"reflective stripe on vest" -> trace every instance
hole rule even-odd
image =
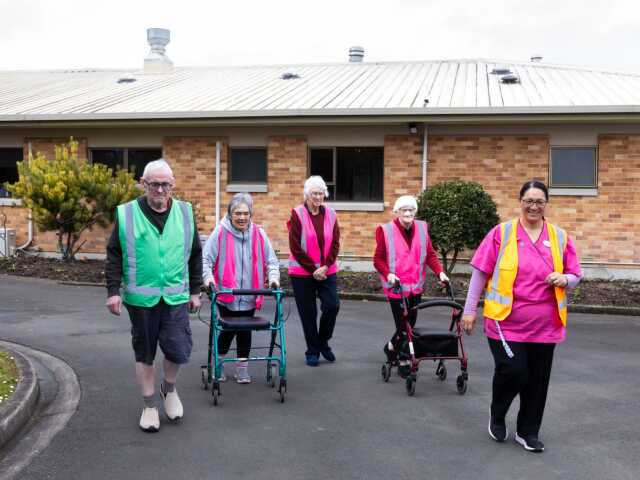
[[[177,200],[173,200],[181,211],[184,249],[183,250],[183,263],[182,267],[183,275],[182,282],[177,285],[169,285],[161,287],[156,287],[138,284],[138,260],[135,242],[136,230],[135,232],[134,211],[136,199],[122,206],[124,211],[124,227],[127,262],[127,269],[126,274],[127,282],[124,286],[124,292],[130,294],[151,297],[159,297],[165,295],[179,295],[189,291],[187,263],[191,253],[193,231],[192,230],[192,217],[188,205],[185,203]]]

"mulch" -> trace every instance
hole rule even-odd
[[[68,282],[105,284],[104,261],[82,259],[66,262],[55,259],[21,254],[10,258],[0,258],[0,274],[5,274],[29,277],[35,277]],[[574,290],[569,292],[569,302],[573,304],[640,308],[640,282],[625,280],[606,281],[602,280],[585,280]],[[381,294],[380,281],[377,273],[365,272],[340,271],[338,286],[339,292],[374,294]],[[452,284],[456,298],[464,298],[468,287],[469,275],[457,274],[452,277]],[[424,297],[443,297],[447,295],[431,274],[427,283]],[[290,281],[284,269],[281,276],[283,288],[288,289]]]

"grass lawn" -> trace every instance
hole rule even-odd
[[[13,359],[7,352],[0,350],[0,405],[6,401],[13,393],[17,385],[19,374],[17,366]]]

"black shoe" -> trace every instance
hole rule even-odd
[[[526,450],[532,452],[539,453],[544,451],[544,444],[538,439],[536,435],[526,435],[522,437],[516,432],[515,437],[515,441],[522,446]]]
[[[407,364],[402,364],[398,366],[398,373],[401,378],[405,379],[410,376],[411,370],[411,364],[409,363]]]
[[[490,417],[488,428],[489,434],[493,440],[500,443],[504,442],[508,436],[508,430],[506,426],[505,419],[500,420]]]
[[[334,353],[332,352],[331,348],[327,348],[322,350],[321,349],[320,353],[326,360],[330,362],[334,362],[336,361],[336,357]]]
[[[391,364],[392,363],[396,360],[396,352],[389,349],[388,343],[384,345],[383,350],[387,358],[387,362]]]

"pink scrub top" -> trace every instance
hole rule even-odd
[[[553,271],[553,263],[546,221],[541,234],[535,243],[530,238],[519,222],[517,232],[518,258],[518,270],[513,287],[513,301],[512,310],[508,317],[499,322],[504,338],[508,341],[546,343],[559,343],[565,339],[566,328],[562,326],[558,313],[556,300],[553,288],[545,282],[545,278]],[[491,276],[495,266],[500,246],[500,229],[499,224],[486,236],[476,251],[471,262],[472,266]],[[564,273],[570,273],[578,277],[582,276],[578,257],[572,240],[568,236],[564,259]],[[485,333],[489,338],[500,340],[495,320],[485,317],[484,328]]]

